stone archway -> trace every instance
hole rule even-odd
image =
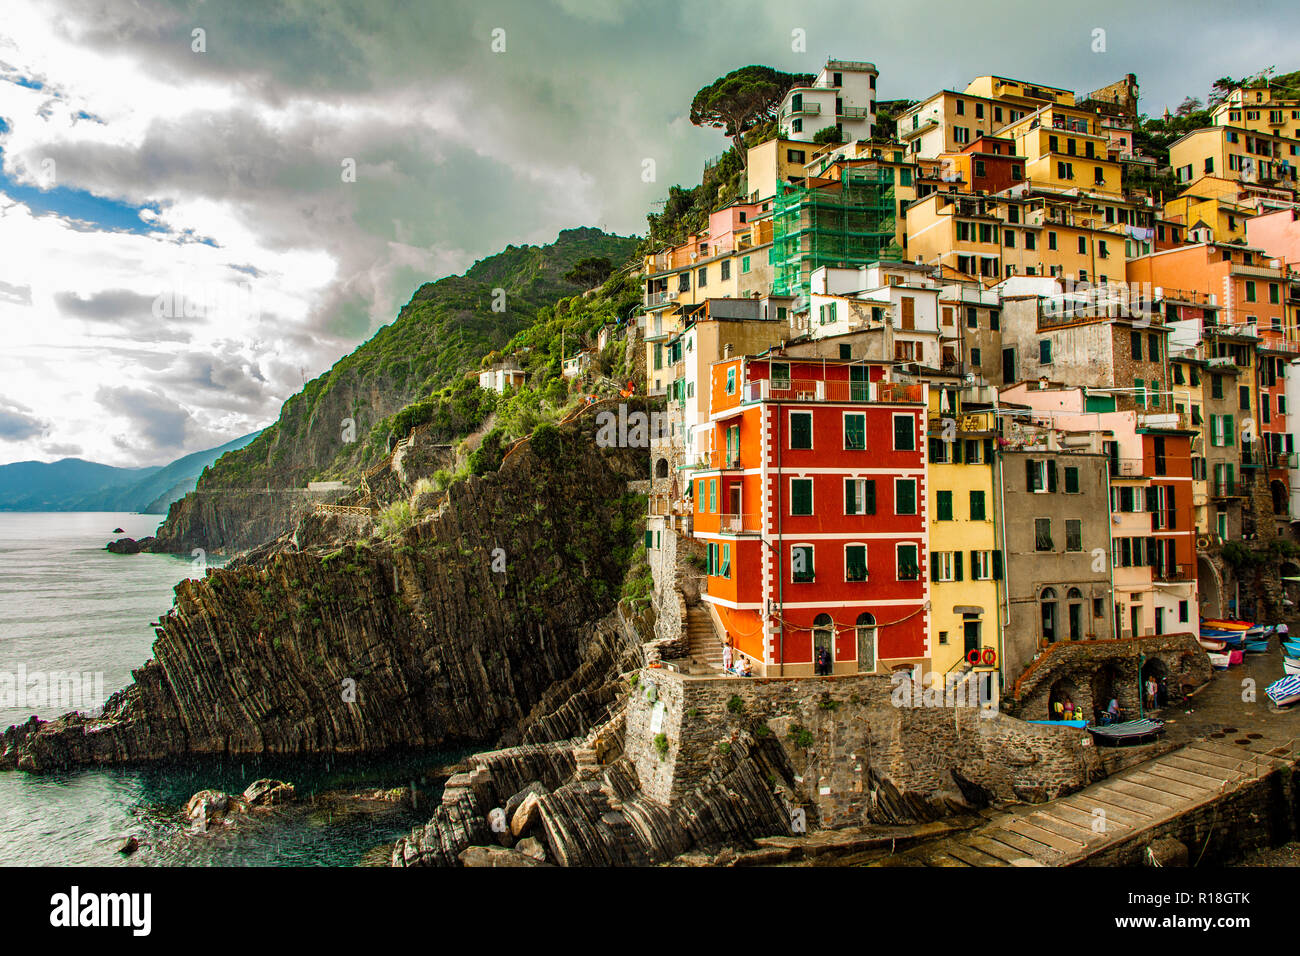
[[[1052,683],[1048,697],[1048,719],[1053,720],[1057,719],[1056,703],[1060,701],[1063,705],[1068,701],[1078,706],[1083,703],[1077,684],[1068,677],[1062,677]]]
[[[1289,494],[1285,485],[1282,481],[1275,479],[1270,482],[1270,489],[1273,513],[1279,516],[1286,516],[1289,511]]]
[[[666,458],[660,457],[655,464],[655,479],[664,479],[669,477],[669,465]]]
[[[1169,669],[1165,662],[1158,657],[1151,657],[1144,660],[1140,669],[1140,678],[1144,709],[1151,709],[1146,686],[1149,679],[1154,679],[1156,684],[1155,703],[1156,708],[1164,706],[1168,703],[1169,687]]]
[[[1116,699],[1122,708],[1126,702],[1123,698],[1127,696],[1123,692],[1123,677],[1119,667],[1115,662],[1108,662],[1100,665],[1094,673],[1091,682],[1091,701],[1095,719],[1100,721],[1102,713],[1108,708],[1111,699]]]
[[[1202,617],[1216,619],[1223,617],[1223,583],[1218,570],[1213,561],[1206,554],[1198,554],[1197,559],[1197,574],[1200,611]]]

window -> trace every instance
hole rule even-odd
[[[986,520],[985,494],[984,490],[971,490],[969,493],[969,516],[972,521],[982,521]]]
[[[1035,526],[1035,551],[1044,552],[1049,552],[1053,550],[1053,544],[1051,536],[1051,522],[1050,518],[1036,518],[1034,522]]]
[[[1257,302],[1256,293],[1256,286],[1254,281],[1248,281],[1245,282],[1245,302]]]
[[[931,576],[933,581],[940,582],[951,582],[956,580],[956,563],[954,558],[960,555],[960,552],[943,552],[931,551]]]
[[[720,264],[720,276],[721,280],[725,281],[730,279],[731,266],[731,262],[728,258],[727,260],[722,260]]]
[[[736,369],[734,366],[727,369],[726,392],[729,395],[734,395],[736,390]]]
[[[697,286],[702,287],[707,284],[707,266],[701,267],[697,270]]]
[[[711,479],[709,483],[709,513],[718,513],[718,500],[717,502],[718,483],[717,479]]]
[[[1082,543],[1082,521],[1077,519],[1067,519],[1065,523],[1066,529],[1066,552],[1079,552],[1083,550]]]
[[[1067,494],[1076,494],[1080,492],[1079,479],[1079,469],[1075,466],[1066,466],[1064,469],[1064,489]]]
[[[1213,399],[1223,399],[1223,377],[1219,375],[1211,375],[1211,394]]]
[[[916,480],[899,478],[894,481],[895,489],[895,506],[894,510],[896,515],[916,515]]]
[[[1015,232],[1012,230],[1004,228],[1003,233],[1004,246],[1008,248],[1015,248]]]
[[[746,274],[750,272],[750,256],[743,256],[741,262],[741,271]]]
[[[772,390],[787,391],[790,389],[790,367],[789,363],[779,363],[775,362],[770,365],[771,386]]]
[[[1057,232],[1048,231],[1048,246],[1049,250],[1055,250],[1058,248],[1057,243]]]
[[[814,547],[810,545],[796,545],[791,548],[792,583],[808,583],[813,582],[815,577],[814,564]]]
[[[953,520],[953,499],[951,490],[940,490],[936,492],[936,519],[940,521],[949,521]]]
[[[1042,339],[1039,343],[1039,364],[1052,364],[1052,341],[1047,339]]]
[[[1026,459],[1026,487],[1029,492],[1055,492],[1055,462],[1031,459]]]
[[[973,580],[992,580],[992,572],[991,551],[981,551],[977,550],[971,552],[971,576]]]
[[[791,478],[790,483],[791,505],[790,515],[795,516],[809,516],[813,514],[813,482],[811,478]]]
[[[1250,391],[1249,386],[1239,386],[1239,409],[1244,410],[1249,410],[1250,406]]]
[[[865,413],[844,413],[844,448],[852,450],[864,450],[866,446],[865,439]]]
[[[845,478],[845,515],[871,515],[876,513],[876,488],[874,479]]]
[[[1032,232],[1027,231],[1024,236],[1024,248],[1031,251],[1036,249],[1036,235]]]
[[[902,581],[918,580],[919,576],[919,550],[917,544],[898,544],[896,548],[897,580]]]
[[[981,350],[978,348],[972,348],[970,351],[971,362],[976,366],[981,365]]]
[[[862,544],[850,544],[845,547],[845,580],[849,582],[865,582],[867,578],[867,547]]]
[[[903,450],[910,451],[915,450],[915,416],[908,414],[895,414],[893,418],[894,442],[894,450]]]
[[[976,309],[968,307],[967,310],[967,328],[972,329],[978,329],[978,314]]]
[[[797,412],[791,411],[790,416],[790,449],[812,449],[813,445],[812,428],[812,412]]]

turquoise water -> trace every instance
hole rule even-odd
[[[439,794],[419,783],[416,811],[402,805],[364,814],[318,796],[342,788],[410,786],[430,768],[463,756],[453,753],[379,760],[193,761],[159,767],[96,769],[37,776],[0,772],[0,865],[354,865],[369,849],[394,840],[428,818],[427,807]],[[154,533],[159,516],[104,513],[0,513],[0,675],[61,670],[101,675],[104,696],[130,683],[130,671],[150,658],[154,633],[149,624],[172,605],[172,588],[183,578],[202,576],[193,559],[166,555],[114,555],[102,550],[118,526],[135,539]],[[299,806],[238,818],[237,823],[206,834],[190,834],[181,810],[192,793],[206,788],[238,792],[263,775],[292,781],[304,799]],[[25,720],[33,713],[47,719],[68,708],[8,706],[0,699],[0,727]],[[115,852],[125,836],[135,835],[146,845],[129,859]]]

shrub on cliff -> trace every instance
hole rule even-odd
[[[411,526],[414,521],[414,513],[409,501],[405,500],[398,500],[389,505],[381,511],[378,522],[379,533],[385,538],[395,536]]]

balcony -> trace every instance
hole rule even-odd
[[[754,514],[720,513],[719,518],[719,533],[740,536],[760,536],[761,515]]]
[[[661,292],[646,293],[644,296],[644,308],[652,308],[668,304],[677,299],[677,293],[668,291],[659,291]]]
[[[744,383],[743,400],[746,404],[762,401],[881,403],[921,403],[924,386],[915,384],[810,380],[776,380],[764,379]]]
[[[1211,497],[1221,499],[1250,497],[1248,485],[1242,482],[1214,482],[1211,486]]]
[[[841,106],[837,108],[837,116],[846,119],[854,120],[867,118],[868,114],[868,110],[864,107],[846,106]]]
[[[1190,565],[1177,564],[1170,566],[1152,568],[1153,580],[1164,582],[1175,582],[1187,580],[1193,576]]]
[[[821,103],[813,102],[802,103],[799,108],[795,108],[793,104],[789,107],[781,109],[781,118],[787,118],[796,115],[817,115],[821,113]]]
[[[737,452],[733,451],[729,455],[724,451],[716,449],[698,453],[694,461],[687,465],[685,469],[695,471],[724,470],[742,470],[744,466]]]

